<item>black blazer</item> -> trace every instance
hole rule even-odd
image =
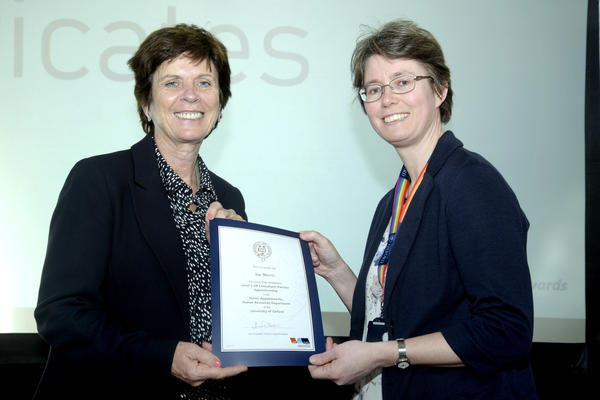
[[[498,171],[482,157],[465,149],[451,131],[443,134],[430,158],[427,170],[399,229],[391,253],[386,276],[383,315],[387,324],[389,339],[406,338],[441,331],[449,345],[465,364],[465,368],[448,368],[412,366],[405,370],[392,367],[384,369],[382,375],[383,399],[536,399],[537,395],[528,359],[533,333],[533,299],[526,252],[526,243],[529,224],[513,192]],[[351,338],[361,340],[365,315],[365,285],[367,273],[392,213],[393,193],[392,189],[379,203],[373,219],[353,299],[351,323]]]
[[[168,398],[183,384],[171,376],[171,364],[177,341],[190,341],[188,294],[185,257],[156,161],[152,138],[147,136],[128,150],[88,158],[77,163],[70,173],[61,192],[51,221],[48,244],[35,315],[40,336],[51,346],[48,362],[37,392],[37,398]],[[211,172],[211,177],[219,202],[246,218],[244,200],[239,190]]]

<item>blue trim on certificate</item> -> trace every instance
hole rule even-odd
[[[313,265],[308,244],[299,238],[299,233],[263,225],[227,219],[216,218],[210,221],[210,234],[212,310],[212,337],[213,353],[220,359],[223,366],[241,365],[252,366],[296,366],[309,365],[309,357],[313,354],[325,352],[325,344],[319,300]],[[219,240],[219,227],[228,227],[258,231],[297,239],[300,245],[304,265],[310,308],[310,314],[314,344],[310,344],[310,339],[305,337],[289,337],[290,345],[283,350],[248,349],[240,350],[224,350],[222,346],[223,340],[221,305],[221,262],[219,254],[220,245]],[[261,249],[257,249],[258,253],[259,258]],[[263,251],[268,253],[268,249]]]

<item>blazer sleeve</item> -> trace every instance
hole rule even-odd
[[[43,268],[37,306],[34,313],[41,337],[57,352],[71,361],[90,361],[108,368],[116,375],[143,374],[154,376],[170,375],[172,359],[177,341],[158,339],[145,332],[125,332],[117,321],[111,319],[103,299],[104,284],[110,278],[107,271],[110,262],[115,200],[111,199],[114,184],[92,158],[76,164],[70,173],[59,196],[57,204],[51,220],[46,257]]]
[[[475,162],[459,170],[450,186],[446,210],[449,238],[459,275],[471,308],[470,319],[442,330],[443,335],[456,354],[469,366],[484,374],[489,374],[527,358],[531,346],[533,331],[533,308],[532,291],[526,252],[526,237],[529,224],[519,205],[515,195],[501,176],[491,165],[481,162]]]

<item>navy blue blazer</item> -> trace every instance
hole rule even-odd
[[[413,366],[404,371],[393,366],[382,371],[383,399],[536,399],[537,395],[528,359],[533,333],[533,309],[532,290],[526,254],[526,237],[529,224],[513,192],[498,171],[480,155],[467,151],[451,132],[447,131],[441,137],[429,161],[428,168],[399,229],[387,269],[383,316],[387,323],[389,338],[407,338],[440,331],[454,351],[465,363],[465,368],[449,368]],[[365,283],[368,269],[391,216],[393,189],[383,197],[376,210],[368,237],[362,265],[354,293],[351,320],[351,338],[361,340],[365,315]]]
[[[85,159],[76,164],[66,180],[51,221],[48,244],[35,315],[40,336],[51,346],[48,362],[37,392],[37,398],[167,398],[185,384],[171,376],[172,357],[178,341],[190,341],[188,289],[186,273],[186,260],[167,196],[158,170],[152,138],[147,136],[127,150]],[[211,172],[212,181],[219,201],[246,219],[244,200],[239,190]]]

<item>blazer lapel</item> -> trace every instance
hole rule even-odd
[[[189,325],[189,303],[185,256],[182,249],[181,239],[174,222],[170,206],[158,171],[158,167],[155,159],[152,139],[148,136],[132,147],[132,154],[134,166],[134,182],[130,183],[137,220],[143,235],[165,273],[175,295],[186,324]]]

